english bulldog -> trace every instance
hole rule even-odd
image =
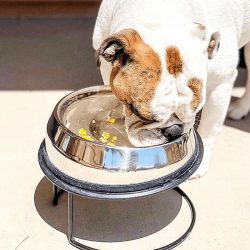
[[[97,54],[97,63],[100,68],[104,83],[110,85],[113,92],[124,105],[124,111],[126,127],[129,139],[134,146],[149,146],[167,142],[173,138],[189,131],[194,126],[196,114],[203,108],[202,114],[198,130],[203,140],[204,146],[204,155],[202,163],[192,178],[202,177],[207,171],[210,157],[216,138],[222,127],[229,105],[233,84],[237,75],[238,49],[245,46],[245,56],[247,67],[250,67],[250,0],[233,0],[207,0],[104,0],[100,7],[93,35],[93,45]],[[233,119],[241,119],[250,111],[250,76],[247,81],[247,87],[244,96],[230,106],[228,116]]]

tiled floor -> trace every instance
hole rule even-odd
[[[81,88],[91,83],[101,83],[100,78],[96,72],[92,56],[90,38],[93,21],[71,20],[35,20],[31,22],[27,20],[0,20],[0,50],[2,54],[0,58],[0,104],[1,108],[0,159],[1,174],[0,179],[0,213],[1,217],[0,238],[0,249],[12,250],[75,249],[68,244],[66,236],[66,195],[64,194],[58,206],[54,208],[51,203],[51,186],[42,174],[37,161],[37,151],[40,143],[44,137],[46,123],[55,103],[71,89]],[[197,221],[191,236],[176,249],[195,250],[233,250],[237,249],[246,250],[250,249],[249,237],[250,233],[250,173],[250,114],[245,120],[238,122],[226,121],[216,147],[208,174],[202,180],[186,182],[180,186],[188,193],[195,205],[197,213]],[[181,203],[177,196],[162,193],[155,196],[131,202],[111,203],[86,199],[81,200],[77,199],[78,207],[76,212],[79,222],[85,222],[84,227],[77,226],[77,235],[90,245],[102,249],[151,250],[164,244],[166,240],[174,239],[185,227],[189,218],[187,206],[183,203],[179,214],[175,220],[168,225],[170,219],[175,216],[167,200],[172,199],[176,214],[180,208]],[[239,83],[233,94],[238,96],[243,93]],[[83,53],[81,48],[88,48]],[[244,78],[244,72],[239,76]]]

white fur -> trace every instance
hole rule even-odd
[[[153,0],[103,0],[97,19],[93,39],[93,45],[95,49],[98,49],[103,40],[112,34],[127,28],[134,28],[140,35],[145,43],[149,44],[160,56],[162,65],[164,69],[159,86],[152,104],[153,108],[158,115],[167,121],[171,113],[175,111],[181,116],[189,111],[184,109],[176,110],[181,104],[175,102],[189,102],[192,97],[192,93],[187,89],[183,83],[190,77],[199,77],[208,84],[203,89],[203,95],[206,96],[206,101],[203,111],[199,131],[203,139],[205,150],[205,154],[204,159],[200,167],[193,177],[196,178],[205,174],[207,170],[210,156],[215,142],[216,137],[220,131],[225,118],[229,102],[234,81],[237,75],[238,49],[247,44],[250,40],[250,0],[239,0],[235,1],[229,0],[212,0],[208,1],[200,0]],[[221,35],[221,44],[217,55],[204,67],[205,63],[202,58],[199,58],[199,51],[205,49],[206,44],[200,43],[202,33],[198,33],[194,29],[194,34],[190,39],[186,39],[186,34],[192,30],[192,22],[204,24],[207,28],[207,33],[203,36],[207,36],[214,31],[219,31]],[[166,72],[165,57],[165,51],[163,48],[173,44],[178,44],[181,53],[187,63],[183,70],[185,79],[180,78],[174,79]],[[249,76],[247,82],[248,86],[245,95],[231,106],[229,110],[229,116],[234,119],[240,119],[248,113],[250,109],[250,78]],[[102,64],[101,71],[106,85],[109,81],[109,77],[111,66],[106,63]],[[250,45],[248,44],[245,49],[247,68],[250,69]],[[204,105],[205,99],[204,99],[200,105]],[[168,95],[168,99],[163,97]],[[190,120],[192,116],[190,113]]]

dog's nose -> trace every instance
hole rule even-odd
[[[183,130],[183,126],[180,124],[175,124],[171,126],[166,128],[162,129],[162,132],[164,136],[170,139],[172,139],[182,134]]]

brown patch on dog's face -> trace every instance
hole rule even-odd
[[[132,111],[140,117],[146,120],[154,120],[154,115],[152,112],[150,104],[155,95],[156,88],[160,80],[161,74],[161,63],[158,54],[148,45],[144,42],[136,31],[131,29],[127,29],[115,34],[104,41],[100,49],[104,58],[111,62],[113,66],[110,77],[110,82],[111,88],[120,101],[122,101],[125,105],[129,115]],[[107,55],[105,56],[105,51],[107,51],[107,47],[113,46],[113,44],[118,44],[120,48],[113,58]]]
[[[183,67],[183,63],[181,58],[180,53],[178,48],[174,46],[173,46],[166,48],[166,61],[168,72],[176,77],[178,74],[182,72]]]
[[[195,78],[191,78],[188,82],[188,87],[192,90],[193,94],[193,99],[191,104],[193,109],[195,110],[199,105],[201,103],[202,97],[202,81],[200,79],[193,77]]]

